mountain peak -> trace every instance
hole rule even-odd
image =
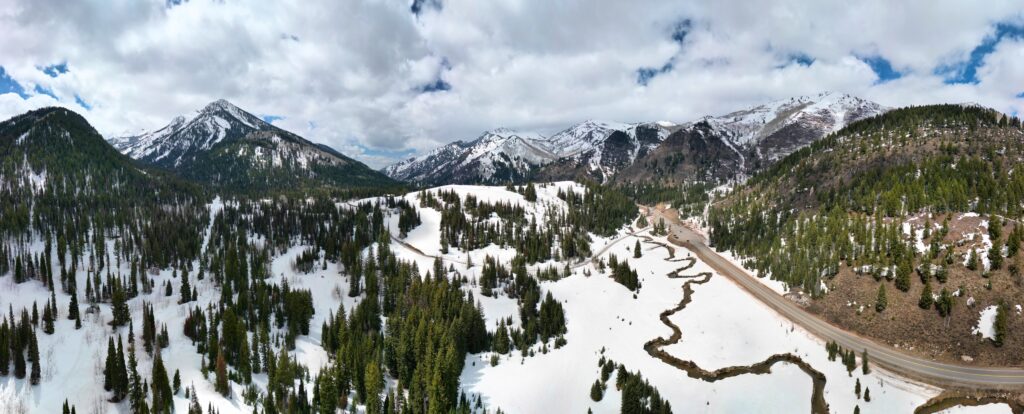
[[[239,110],[241,109],[225,99],[221,98],[214,101],[208,104],[204,107],[202,111],[205,112],[221,110]]]

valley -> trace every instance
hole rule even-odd
[[[823,224],[848,229],[851,241],[799,266],[823,265],[822,277],[797,266],[762,278],[761,272],[784,264],[763,259],[735,231],[776,206],[742,210],[762,196],[756,189],[778,192],[777,178],[805,168],[801,157],[838,155],[821,145],[851,145],[850,133],[886,144],[869,125],[906,116],[902,109],[857,122],[751,173],[734,171],[730,180],[692,183],[681,192],[666,184],[574,181],[444,185],[405,190],[348,180],[343,186],[330,175],[310,174],[298,188],[254,187],[239,181],[210,183],[147,160],[121,156],[80,117],[60,108],[30,113],[0,125],[10,160],[2,194],[18,215],[6,215],[0,259],[1,307],[9,310],[0,325],[0,367],[15,367],[0,373],[0,406],[11,412],[52,412],[68,407],[95,412],[166,410],[186,412],[314,411],[401,412],[666,412],[912,412],[1020,410],[1024,374],[1013,351],[1000,352],[993,332],[973,333],[978,317],[964,310],[942,319],[903,303],[907,272],[864,274],[864,264],[893,262],[904,269],[915,255],[945,257],[946,273],[917,270],[925,284],[960,283],[958,292],[975,291],[965,307],[982,311],[1016,285],[996,263],[1012,259],[1017,232],[1014,220],[968,212],[932,212],[904,218],[892,213],[871,225],[888,246],[861,245],[860,213],[831,214]],[[938,131],[942,145],[888,146],[884,158],[926,160],[930,151],[953,152],[953,134]],[[1019,130],[996,124],[976,128],[972,146],[1018,139]],[[791,242],[768,250],[802,259],[810,224],[783,230]],[[70,140],[94,156],[67,155],[62,163],[39,149]],[[899,333],[929,324],[944,331],[945,342]],[[888,307],[861,297],[890,282],[894,285]],[[773,203],[833,202],[833,195],[810,197],[795,192]],[[75,171],[101,171],[119,185],[81,179]],[[89,224],[67,221],[74,206],[107,206],[83,210]],[[223,151],[214,143],[182,157],[202,158]],[[989,122],[986,113],[964,108],[958,117]],[[271,168],[313,168],[281,157]],[[124,192],[121,198],[108,198],[102,189],[112,185]],[[932,351],[970,340],[955,353]],[[898,148],[925,148],[908,159]],[[1015,217],[1012,203],[992,205]],[[971,265],[990,273],[974,280]],[[879,164],[863,156],[865,172]],[[1016,174],[1000,177],[1016,189]],[[296,199],[303,185],[319,187]],[[1017,158],[1016,146],[999,155]],[[1015,349],[1016,335],[1001,339]],[[994,332],[1007,329],[988,319]],[[754,226],[751,234],[772,234]]]

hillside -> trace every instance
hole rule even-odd
[[[147,263],[166,265],[169,261],[198,254],[198,240],[194,233],[205,220],[205,196],[201,190],[162,173],[140,169],[109,145],[83,117],[65,108],[43,108],[0,122],[0,210],[0,229],[4,236],[26,241],[47,240],[60,243],[61,248],[87,243],[91,232],[130,236],[148,241],[137,247],[146,252]],[[172,243],[179,248],[173,252],[161,249]]]
[[[1019,120],[976,106],[940,105],[900,109],[855,123],[791,155],[754,177],[712,207],[709,216],[711,240],[719,248],[746,258],[745,264],[759,273],[798,288],[813,298],[809,308],[848,329],[895,344],[908,344],[930,357],[956,361],[965,357],[995,365],[1020,359],[1018,337],[995,338],[991,323],[996,307],[1004,312],[1018,305],[1021,284],[1018,248],[1024,228],[1017,228],[1024,206],[1024,176],[1014,167],[1024,160],[1024,135]],[[1022,328],[1017,317],[999,330],[1005,333]],[[988,309],[989,317],[981,318],[979,312]],[[992,345],[1005,346],[998,353]]]
[[[186,179],[205,184],[222,191],[252,194],[309,190],[360,190],[397,186],[392,180],[366,166],[322,144],[315,144],[297,135],[274,126],[224,100],[219,100],[190,115],[177,117],[165,127],[138,135],[111,139],[111,143],[120,151],[143,164],[171,171]]]

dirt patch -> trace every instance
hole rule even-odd
[[[911,275],[911,287],[906,293],[898,290],[891,281],[878,282],[870,274],[857,275],[849,266],[842,266],[838,274],[826,283],[830,291],[822,297],[813,301],[807,309],[833,324],[925,358],[952,363],[982,366],[1020,366],[1024,359],[1024,335],[1014,334],[1024,331],[1024,316],[1017,311],[1016,305],[1024,303],[1020,295],[1021,287],[1008,271],[1008,267],[1015,259],[1005,259],[1001,269],[990,271],[987,278],[982,277],[982,270],[970,270],[962,263],[971,248],[982,248],[982,233],[988,230],[982,225],[983,219],[975,216],[959,217],[950,221],[950,231],[941,242],[954,247],[954,261],[948,268],[948,281],[943,284],[932,278],[931,283],[932,292],[937,295],[944,287],[951,292],[959,291],[950,317],[942,318],[934,308],[922,309],[918,305],[924,285],[917,273]],[[1007,332],[1003,346],[998,348],[989,340],[972,333],[977,324],[981,310],[1004,300],[1008,307]],[[882,313],[876,312],[874,307],[880,282],[886,284],[888,306]],[[914,226],[923,225],[926,220],[920,216],[909,220]],[[936,228],[941,225],[943,217],[933,217],[931,221]],[[1007,225],[1003,231],[1003,240],[1013,227]]]

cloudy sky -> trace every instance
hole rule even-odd
[[[415,0],[348,0],[259,2],[235,0],[0,0],[0,119],[37,107],[61,104],[80,112],[107,137],[159,127],[220,97],[314,141],[327,143],[375,167],[458,139],[473,139],[484,130],[503,126],[548,133],[587,119],[626,121],[686,121],[776,99],[831,90],[857,95],[890,106],[944,102],[975,102],[1010,113],[1024,112],[1024,5],[1018,0],[1001,1],[889,0],[848,1],[792,0],[773,3],[730,0],[689,1]]]

